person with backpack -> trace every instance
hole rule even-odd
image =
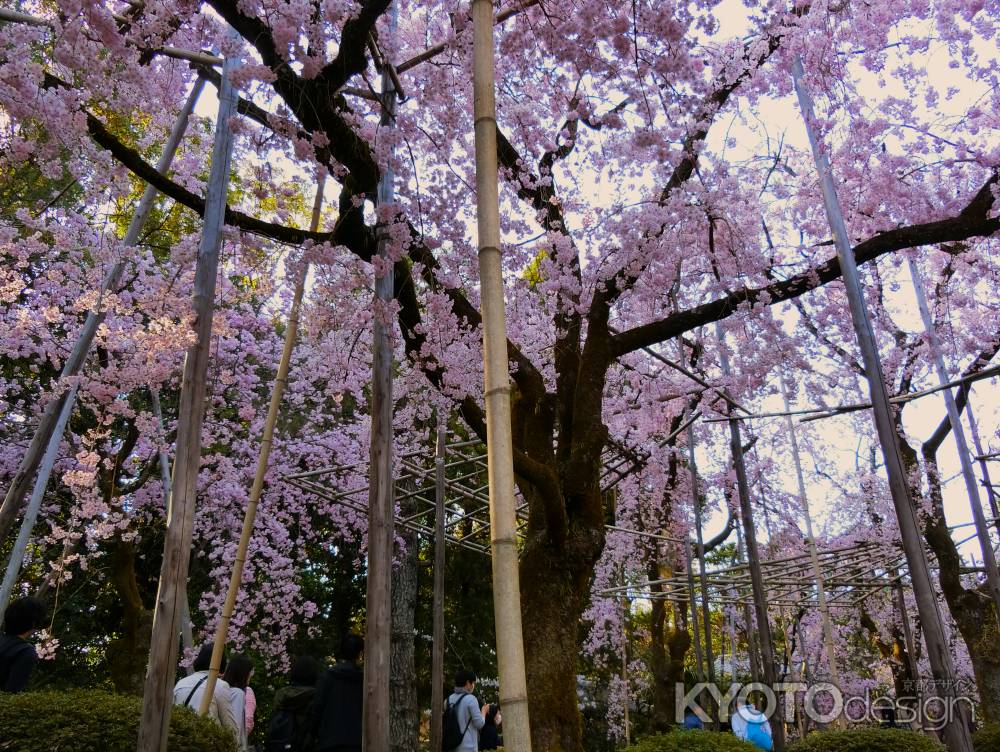
[[[322,667],[318,660],[310,656],[301,656],[293,662],[289,675],[289,685],[279,688],[274,697],[274,709],[269,721],[264,746],[264,752],[310,752],[313,748],[313,738],[311,727],[316,689]]]
[[[480,706],[478,701],[472,693],[475,687],[476,677],[474,673],[464,669],[457,672],[455,678],[455,689],[446,702],[442,726],[442,752],[478,752],[480,731],[485,726],[489,705]]]
[[[213,645],[209,643],[203,645],[193,663],[193,673],[178,680],[173,691],[174,704],[187,707],[197,713],[200,709],[205,683],[208,677],[211,660]],[[242,716],[238,722],[232,703],[231,689],[228,683],[220,676],[217,680],[207,715],[232,732],[235,739],[240,740],[240,723]],[[219,672],[225,672],[227,665],[227,657],[223,654]]]
[[[312,728],[315,739],[315,752],[361,752],[362,746],[363,690],[363,671],[360,665],[364,647],[363,637],[350,633],[343,640],[336,665],[326,670],[318,689],[314,705]]]
[[[772,731],[767,716],[748,702],[744,701],[738,704],[736,711],[731,718],[732,731],[736,737],[752,744],[759,749],[769,752],[773,749]]]
[[[13,601],[7,608],[4,614],[3,634],[0,638],[0,691],[13,693],[22,692],[26,689],[29,678],[38,660],[38,656],[34,646],[26,639],[44,624],[45,614],[45,605],[40,601],[30,596]]]

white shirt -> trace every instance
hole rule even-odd
[[[232,698],[232,689],[227,682],[219,678],[216,683],[212,699],[208,709],[207,716],[217,721],[224,727],[230,729],[238,741],[240,725],[233,707]],[[175,686],[173,693],[173,700],[175,705],[187,706],[193,711],[197,713],[200,708],[209,671],[197,671],[188,676],[182,677]],[[245,740],[245,725],[243,725],[243,737]]]

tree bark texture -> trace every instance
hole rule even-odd
[[[417,698],[417,685],[414,644],[415,634],[415,615],[418,581],[419,539],[417,533],[403,529],[397,537],[402,540],[402,546],[397,545],[396,550],[397,565],[394,569],[391,584],[391,643],[389,688],[390,698],[389,731],[392,752],[411,752],[417,749],[420,719]],[[407,517],[417,511],[412,501],[408,498],[400,507],[400,514]]]

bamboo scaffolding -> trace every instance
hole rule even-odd
[[[985,455],[980,439],[977,425],[971,405],[971,387],[965,404],[966,415],[970,425],[970,430],[976,454],[975,460],[979,463],[982,477],[982,484],[986,489],[994,526],[1000,535],[1000,503],[992,483],[987,463],[988,459]]]
[[[0,544],[5,540],[23,506],[29,485],[47,445],[52,441],[61,442],[61,434],[54,436],[54,429],[64,402],[70,400],[68,390],[46,405],[29,445],[11,481],[0,509]],[[80,373],[89,355],[95,336],[107,313],[104,307],[107,295],[119,286],[128,258],[122,257],[112,265],[102,281],[97,301],[88,314],[70,354],[64,363],[57,383],[64,388],[67,380]],[[186,131],[189,118],[204,86],[204,80],[198,77],[174,123],[156,167],[157,173],[166,174]],[[147,186],[137,204],[123,240],[123,246],[127,248],[136,245],[158,193],[152,186]]]
[[[792,76],[820,182],[825,208],[834,237],[855,330],[862,354],[873,407],[873,416],[879,437],[908,566],[934,677],[942,691],[942,699],[948,706],[955,695],[955,672],[929,572],[927,559],[900,455],[889,401],[877,348],[866,308],[852,248],[832,177],[830,164],[813,128],[815,118],[811,98],[805,85],[801,59],[797,58],[792,62]],[[945,724],[943,735],[951,752],[972,752],[968,718],[963,703],[957,703],[957,714]]]
[[[860,402],[828,407],[804,408],[797,410],[766,412],[734,416],[736,420],[748,420],[795,416],[806,416],[799,422],[808,422],[872,408],[871,402]],[[936,386],[913,392],[888,398],[889,403],[895,405],[904,404],[955,387],[973,383],[1000,375],[1000,365],[989,367]],[[702,417],[702,423],[721,423],[730,421],[730,417]]]
[[[298,330],[301,308],[309,266],[303,262],[297,276],[281,356],[272,388],[269,408],[262,430],[256,470],[242,524],[241,532],[225,600],[215,633],[209,671],[198,713],[203,715],[207,714],[212,700],[228,636],[228,630],[242,581],[248,549],[268,468],[270,455],[273,445],[273,435],[287,382],[290,363]],[[310,232],[316,232],[319,226],[323,199],[323,179],[317,187],[310,224]]]
[[[510,397],[499,215],[493,29],[493,0],[473,0],[473,76],[478,245],[482,316],[489,487],[490,494],[492,567],[496,625],[496,643],[500,684],[500,702],[505,714],[504,746],[511,752],[531,752],[531,741],[521,617],[510,407]]]
[[[444,417],[439,412],[435,450],[435,517],[434,550],[433,608],[431,678],[431,750],[442,750],[444,692],[444,615],[446,547],[445,532],[446,481],[446,430]]]
[[[744,458],[739,420],[731,420],[729,424],[730,440],[730,450],[736,472],[738,494],[748,565],[751,576],[764,682],[772,687],[777,683],[776,665],[772,635],[768,614],[767,598],[761,568],[748,481]],[[716,334],[720,347],[720,363],[724,375],[729,379],[731,371],[721,326],[716,323]],[[785,742],[784,725],[780,707],[777,711],[779,721],[773,726],[775,752],[782,752]]]
[[[188,350],[184,363],[176,441],[176,455],[170,507],[151,638],[150,654],[145,683],[137,746],[138,752],[164,752],[166,748],[172,704],[172,690],[178,650],[177,640],[189,566],[201,448],[201,432],[205,409],[206,379],[209,360],[219,254],[222,238],[232,145],[231,119],[236,115],[236,94],[229,77],[239,62],[234,58],[227,58],[223,70],[211,169],[208,181],[202,235],[196,267],[193,301],[196,341]]]

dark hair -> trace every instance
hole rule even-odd
[[[192,665],[194,671],[206,671],[210,669],[211,660],[213,649],[213,643],[208,643],[202,646]],[[224,650],[219,668],[220,672],[225,672],[227,667],[227,658]]]
[[[292,665],[289,674],[289,680],[291,685],[306,686],[315,686],[318,682],[322,667],[319,661],[313,657],[308,655],[304,655],[297,658]]]
[[[340,649],[337,656],[340,661],[357,662],[362,653],[364,648],[364,639],[359,635],[350,633],[343,638]]]
[[[33,630],[43,625],[46,611],[45,605],[39,600],[33,597],[23,597],[12,602],[7,608],[4,615],[4,633],[8,635],[20,635]]]
[[[252,662],[246,655],[240,654],[234,654],[229,661],[228,667],[225,671],[223,678],[230,686],[245,690],[249,682],[250,676],[253,670],[253,666]]]
[[[496,717],[500,710],[500,706],[495,703],[491,703],[489,706],[486,717],[489,721],[494,721]]]
[[[455,687],[462,687],[466,685],[470,682],[475,682],[477,678],[475,674],[471,671],[466,669],[459,669],[455,675]]]

